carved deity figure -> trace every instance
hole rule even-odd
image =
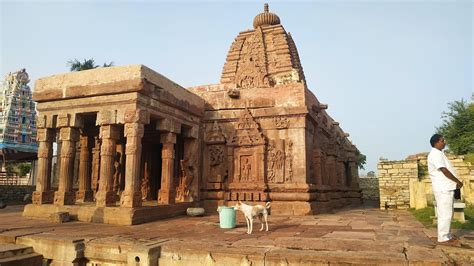
[[[209,149],[210,159],[210,163],[211,167],[219,165],[223,162],[224,150],[222,146],[210,146]]]
[[[121,153],[117,151],[114,163],[114,179],[113,188],[114,192],[118,193],[120,189],[120,184],[121,166],[120,160],[121,158]]]
[[[241,181],[249,181],[250,177],[251,169],[251,163],[250,163],[248,158],[245,158],[242,163],[241,168]]]
[[[144,175],[142,180],[141,187],[142,199],[143,201],[148,200],[148,198],[150,191],[150,179],[148,167],[148,162],[145,161],[144,172],[143,171]]]
[[[179,183],[176,189],[176,201],[180,202],[187,201],[192,201],[193,199],[191,193],[191,185],[193,181],[194,177],[194,173],[193,172],[194,168],[192,165],[188,165],[188,160],[180,160],[180,164],[181,172],[179,179]]]

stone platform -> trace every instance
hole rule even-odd
[[[247,235],[245,221],[239,212],[237,229],[219,229],[217,213],[202,217],[178,217],[138,225],[128,226],[79,222],[75,221],[61,224],[52,224],[46,219],[21,217],[23,206],[10,206],[0,211],[0,245],[9,243],[33,247],[34,252],[40,254],[45,258],[57,263],[81,265],[90,264],[127,265],[301,265],[357,264],[430,265],[459,264],[470,265],[474,263],[474,231],[454,231],[463,244],[460,248],[437,245],[429,239],[437,234],[435,228],[426,229],[406,211],[383,211],[375,208],[363,207],[352,209],[344,209],[331,214],[324,214],[312,216],[285,216],[269,215],[269,232],[258,232],[259,224],[255,223],[253,235]]]
[[[195,203],[179,203],[164,205],[148,204],[145,202],[143,207],[135,208],[107,207],[98,207],[93,204],[69,205],[59,206],[51,204],[45,204],[41,205],[29,204],[24,207],[23,216],[27,217],[42,218],[48,218],[52,213],[68,212],[72,220],[85,222],[100,223],[122,225],[133,225],[184,215],[185,215],[187,207],[194,207]]]

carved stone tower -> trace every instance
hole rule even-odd
[[[211,209],[220,204],[231,204],[235,201],[272,201],[272,212],[282,214],[307,214],[320,212],[352,203],[360,203],[360,190],[358,186],[358,176],[355,161],[357,149],[348,140],[348,136],[326,112],[327,105],[321,104],[307,86],[303,70],[295,44],[290,34],[286,32],[278,16],[270,12],[266,3],[262,12],[253,19],[253,29],[240,32],[230,47],[222,72],[220,84],[194,87],[189,89],[206,101],[203,123],[205,128],[203,180],[201,191],[205,206]]]

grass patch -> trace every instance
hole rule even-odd
[[[469,153],[463,156],[465,156],[465,161],[470,162],[473,166],[474,164],[474,153]]]
[[[435,214],[433,207],[427,207],[419,210],[413,209],[409,209],[413,216],[419,221],[426,227],[434,227],[432,222],[432,218]],[[464,209],[465,215],[465,220],[467,221],[463,224],[457,221],[453,220],[451,224],[451,228],[458,229],[474,230],[474,206],[468,206]]]
[[[431,217],[433,217],[435,214],[434,208],[432,207],[425,207],[427,208],[419,209],[417,210],[413,208],[409,210],[416,219],[422,223],[425,227],[429,227],[433,226],[433,221]]]

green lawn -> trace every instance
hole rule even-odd
[[[434,213],[434,208],[432,207],[428,207],[426,208],[417,210],[413,209],[409,209],[409,210],[415,218],[419,220],[421,223],[427,227],[434,227],[434,226],[432,222],[432,218],[435,214]],[[452,228],[461,229],[474,230],[474,207],[470,206],[472,207],[466,207],[464,211],[465,211],[465,216],[466,222],[463,224],[459,222],[455,221],[452,222]]]

